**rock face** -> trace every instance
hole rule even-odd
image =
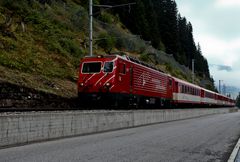
[[[70,109],[74,107],[75,103],[75,99],[64,98],[53,94],[51,94],[33,89],[5,82],[0,81],[0,109],[26,108],[27,109],[31,108],[32,109],[40,109],[38,108],[45,109],[55,109],[53,108],[60,109]]]

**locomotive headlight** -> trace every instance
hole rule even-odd
[[[83,87],[85,85],[82,83],[80,83],[80,86]]]
[[[109,81],[108,83],[107,81],[106,86],[109,87],[110,85]]]

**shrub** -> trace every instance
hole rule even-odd
[[[106,53],[110,54],[112,50],[115,46],[116,42],[116,39],[110,35],[106,33],[101,33],[98,38],[97,43],[99,47],[103,48]]]
[[[139,59],[142,61],[148,62],[149,60],[149,56],[146,54],[141,54]]]
[[[114,19],[112,15],[106,12],[102,12],[100,16],[99,17],[100,20],[106,23],[110,24],[114,22]]]
[[[75,42],[72,41],[74,40],[65,39],[67,38],[63,38],[59,40],[59,42],[62,48],[73,56],[77,57],[83,53],[79,47]]]

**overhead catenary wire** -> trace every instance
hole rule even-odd
[[[91,56],[93,55],[92,51],[93,52],[92,46],[93,28],[93,6],[98,7],[114,8],[119,7],[128,6],[126,5],[130,6],[137,3],[134,3],[136,2],[131,3],[116,5],[112,6],[108,5],[94,5],[92,0],[89,0],[89,55]]]

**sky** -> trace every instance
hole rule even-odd
[[[190,21],[193,27],[193,34],[196,45],[199,41],[201,47],[202,53],[208,61],[210,71],[210,75],[212,75],[215,81],[215,85],[218,86],[220,79],[221,81],[221,85],[225,84],[227,86],[234,86],[240,88],[240,23],[239,19],[240,15],[240,0],[175,0],[177,4],[178,9],[182,17],[184,16],[189,21]]]

